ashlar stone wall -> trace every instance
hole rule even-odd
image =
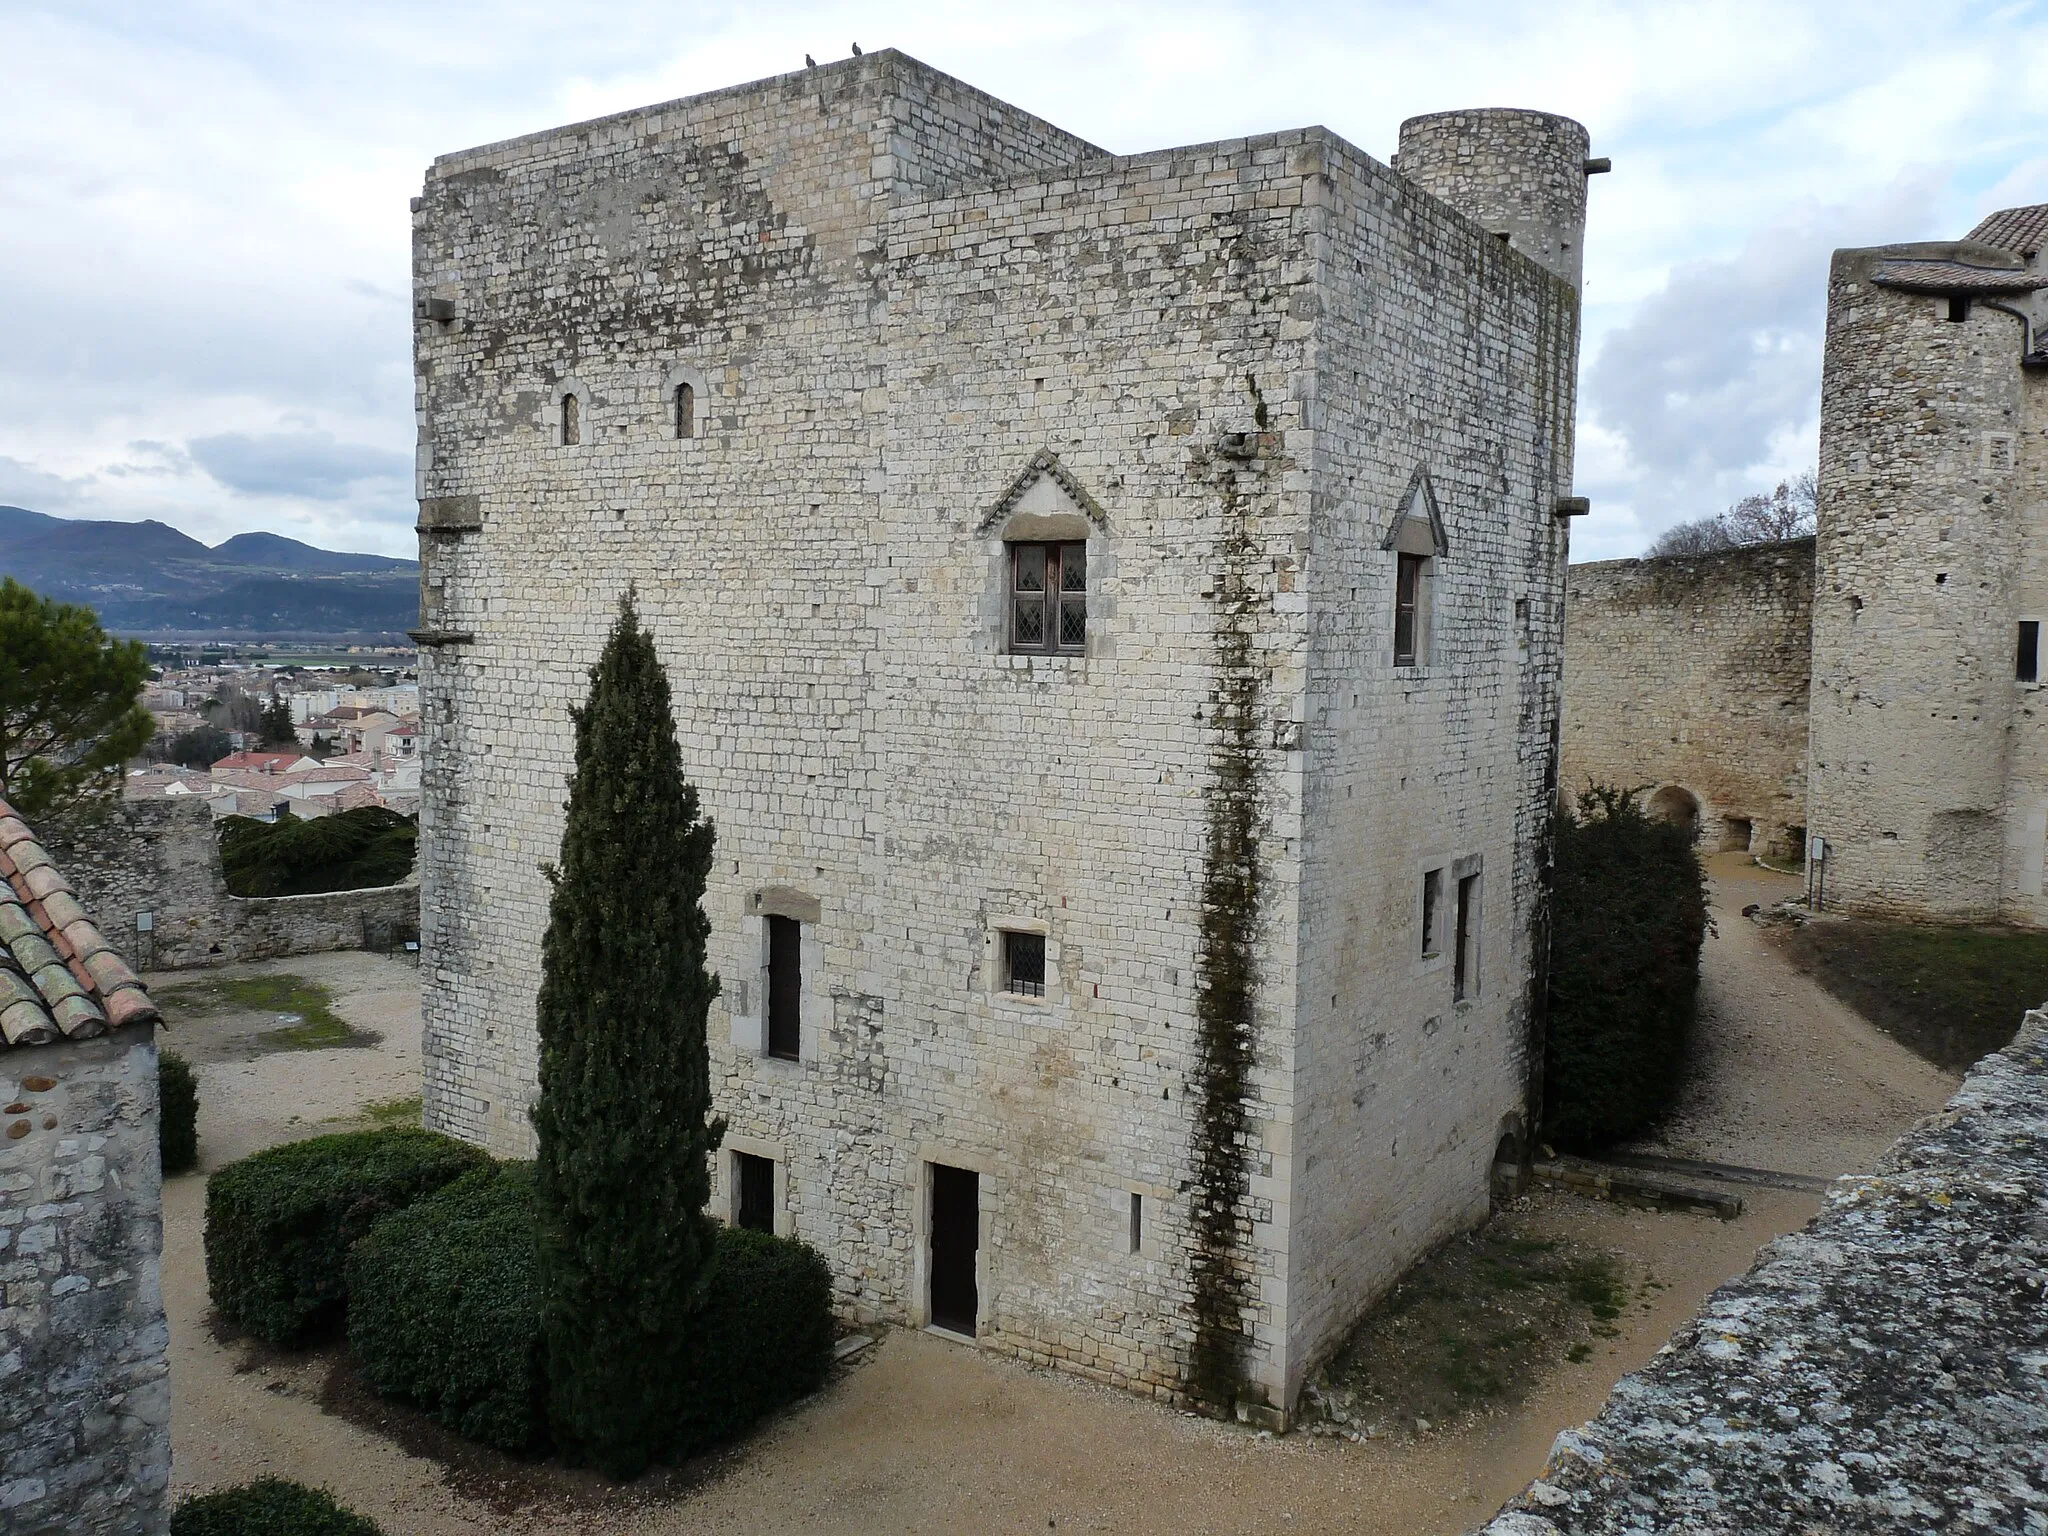
[[[1812,539],[1692,556],[1574,564],[1567,574],[1561,786],[1568,797],[1595,783],[1640,789],[1668,805],[1695,801],[1702,842],[1709,848],[1741,848],[1796,863],[1803,854],[1814,566]]]
[[[85,1536],[161,1536],[168,1530],[170,1462],[168,1340],[160,1287],[161,1191],[157,1137],[157,1056],[145,1026],[96,1038],[0,1052],[0,1292],[0,1530]]]
[[[440,159],[416,212],[416,292],[454,310],[418,329],[424,635],[423,911],[428,1123],[512,1154],[529,1149],[540,943],[573,739],[568,715],[629,586],[671,672],[684,762],[719,830],[707,905],[722,984],[711,1061],[732,1149],[775,1159],[775,1225],[822,1248],[849,1318],[928,1321],[932,1166],[979,1174],[978,1343],[1142,1391],[1286,1405],[1342,1309],[1478,1208],[1502,1119],[1521,1110],[1534,824],[1549,766],[1563,541],[1550,512],[1567,473],[1576,297],[1518,252],[1319,129],[1117,159],[898,54],[887,53]],[[1484,979],[1454,1022],[1405,988],[1379,1019],[1378,891],[1414,888],[1417,837],[1490,861]],[[1444,665],[1431,679],[1390,674],[1394,557],[1384,541],[1419,462],[1444,481],[1464,561],[1443,571]],[[1005,535],[1086,542],[1088,639],[1079,655],[1012,655],[1005,645]],[[802,1032],[797,1061],[764,1052],[766,920],[802,921]],[[1406,812],[1443,823],[1397,836],[1336,803],[1389,792],[1404,771],[1417,781]],[[1045,995],[1004,990],[1003,933],[1045,937]],[[698,388],[699,434],[675,436],[670,390]],[[1391,1187],[1367,1213],[1340,1204],[1368,1176]],[[581,442],[561,442],[560,400],[581,407]]]

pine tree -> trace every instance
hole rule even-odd
[[[564,1453],[617,1477],[632,1477],[666,1452],[664,1434],[687,1387],[688,1340],[715,1252],[715,1228],[703,1210],[709,1195],[709,1159],[723,1136],[724,1121],[712,1122],[705,1020],[719,985],[704,964],[709,923],[701,908],[715,834],[682,770],[665,673],[628,593],[575,719],[576,751],[559,867],[548,871],[553,888],[538,1004],[540,1094],[532,1115],[537,1132],[536,1204],[551,1430]]]
[[[279,695],[262,711],[261,730],[263,745],[267,747],[296,746],[297,740],[289,702]]]

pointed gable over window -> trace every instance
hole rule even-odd
[[[1381,548],[1428,558],[1442,557],[1448,553],[1448,540],[1441,512],[1426,467],[1419,464],[1414,471],[1387,527],[1381,543]]]

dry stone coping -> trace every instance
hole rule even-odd
[[[2048,1011],[2030,1012],[2014,1045],[1979,1062],[1947,1106],[1896,1142],[1875,1174],[1837,1179],[1820,1214],[1802,1231],[1765,1246],[1748,1274],[1719,1288],[1643,1370],[1621,1380],[1596,1420],[1558,1436],[1544,1473],[1485,1528],[1486,1536],[1609,1536],[1655,1532],[2048,1532]]]

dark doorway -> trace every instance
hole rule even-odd
[[[735,1225],[743,1229],[772,1234],[774,1229],[774,1161],[768,1158],[735,1152],[737,1195]]]
[[[978,1241],[978,1174],[973,1171],[934,1164],[931,1169],[930,1278],[930,1312],[932,1325],[969,1337],[975,1336],[978,1305],[975,1264]]]
[[[768,943],[767,1054],[789,1060],[798,1060],[800,1052],[801,957],[801,925],[797,920],[782,916],[767,917]]]

